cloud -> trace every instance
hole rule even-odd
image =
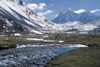
[[[55,17],[57,17],[59,15],[57,14]]]
[[[37,4],[34,3],[26,5],[33,10],[38,10],[36,9],[41,10],[45,8],[43,7],[47,5],[44,3]]]
[[[33,1],[31,0],[22,0],[25,1]]]
[[[37,9],[38,7],[38,5],[34,3],[26,5],[33,10]]]
[[[94,10],[90,11],[92,13],[99,11],[100,11],[99,9]]]
[[[51,6],[55,5],[53,4],[52,2]]]
[[[81,9],[73,12],[75,12],[75,13],[79,14],[85,12],[87,10]]]
[[[38,15],[42,16],[47,15],[53,12],[54,11],[48,10],[47,11],[43,13],[44,12],[39,12]]]
[[[44,3],[40,3],[38,7],[38,9],[42,10],[44,7],[45,6],[47,5]]]

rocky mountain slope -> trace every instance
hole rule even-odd
[[[27,30],[27,32],[29,31],[16,22],[12,20],[7,18],[7,17],[2,16],[4,15],[0,15],[0,34],[2,35],[6,34],[7,35],[12,34],[18,32],[16,33],[21,32],[26,32]]]
[[[57,32],[57,31],[62,29],[62,27],[45,18],[41,16],[38,16],[37,13],[32,10],[26,6],[24,6],[22,0],[1,0],[0,3],[0,14],[8,18],[9,19],[10,19],[16,22],[25,28],[26,28],[30,31],[32,32],[39,33],[40,34],[50,32],[48,33],[53,32]]]

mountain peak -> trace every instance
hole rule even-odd
[[[70,8],[69,9],[65,9],[60,12],[59,15],[63,15],[67,13],[72,14],[70,13],[74,13]]]
[[[65,9],[60,12],[60,13],[63,12],[72,11],[70,8],[69,9]]]
[[[75,11],[74,11],[70,9],[66,9],[62,10],[56,18],[52,20],[54,22],[59,24],[60,22],[60,24],[64,23],[69,22],[79,21],[85,23],[96,20],[100,19],[100,15],[93,14],[90,12],[86,10],[82,9]]]
[[[65,9],[62,11],[72,11],[72,9],[68,8],[69,9]]]

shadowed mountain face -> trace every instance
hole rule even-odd
[[[0,16],[0,34],[15,33],[16,32],[23,32],[27,31],[28,33],[27,29],[26,29],[19,24],[17,22],[7,18],[5,16],[1,15]]]
[[[19,4],[22,5],[23,5],[23,1],[21,0],[19,0]]]
[[[70,9],[64,9],[66,10],[62,10],[56,18],[52,20],[53,22],[62,24],[63,23],[70,22],[68,21],[72,22],[77,21],[84,23],[85,23],[96,20],[100,19],[100,15],[96,15],[87,11],[84,12],[79,14],[76,13]]]

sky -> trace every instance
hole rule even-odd
[[[100,14],[100,0],[23,0],[25,5],[32,9],[34,11],[38,13],[38,15],[44,16],[45,18],[50,19],[50,20],[55,18],[57,15],[57,13],[58,15],[60,11],[64,9],[69,9],[69,8],[74,11],[74,12],[79,13],[86,11],[90,11],[92,13],[96,14]]]

